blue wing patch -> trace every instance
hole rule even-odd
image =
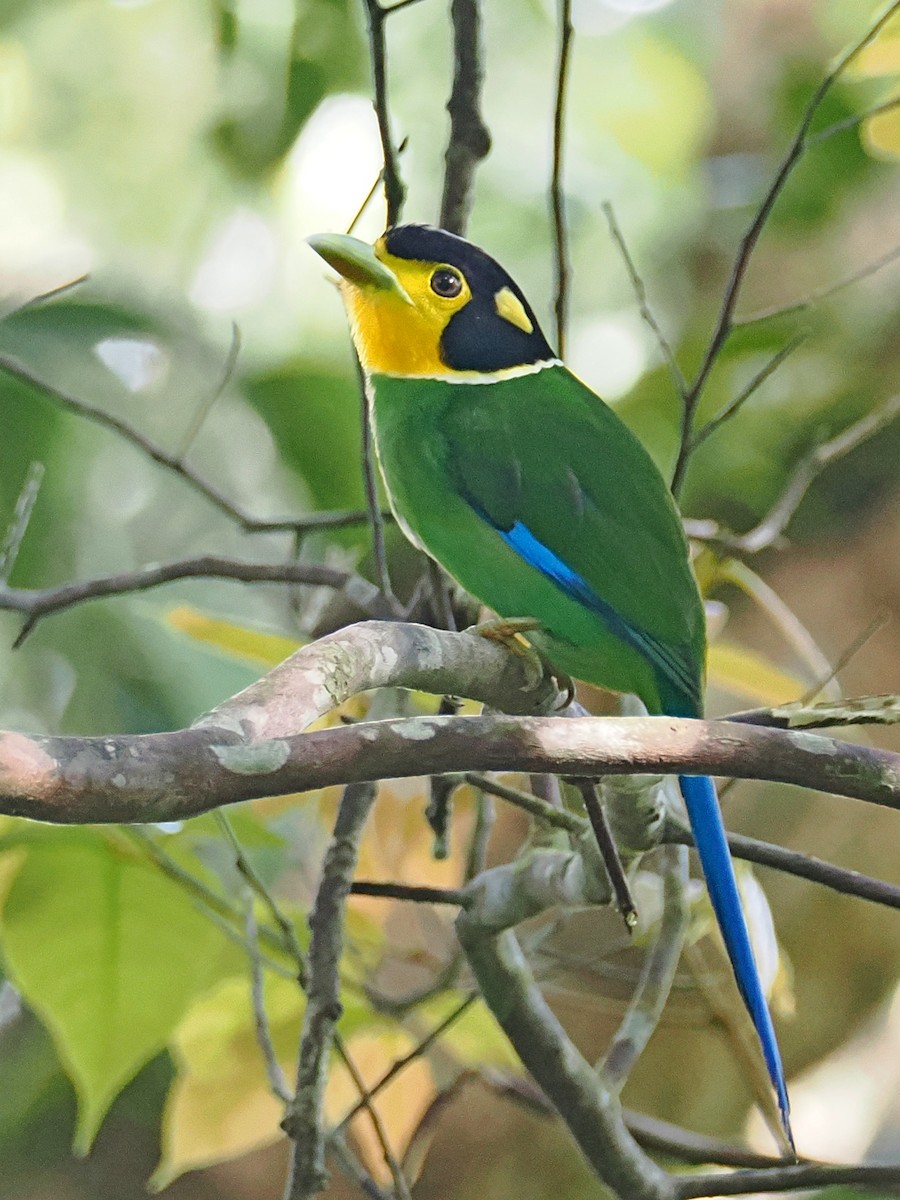
[[[509,529],[504,529],[489,521],[504,541],[525,561],[559,586],[562,591],[599,615],[612,633],[644,656],[687,706],[684,712],[670,714],[696,716],[700,708],[698,681],[677,651],[645,631],[625,621],[617,611],[597,594],[582,577],[537,538],[525,524],[517,519]],[[483,519],[490,520],[482,511]]]

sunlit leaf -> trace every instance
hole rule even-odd
[[[399,1160],[424,1112],[437,1093],[431,1068],[424,1058],[416,1057],[372,1100],[388,1143]],[[402,1058],[415,1048],[416,1040],[396,1027],[380,1033],[362,1034],[351,1039],[348,1048],[356,1068],[368,1087],[372,1087]],[[369,1116],[363,1110],[352,1122],[354,1140],[369,1171],[381,1182],[389,1182],[390,1176],[380,1142]],[[338,1122],[357,1104],[360,1095],[346,1071],[336,1066],[330,1077],[326,1097],[326,1115],[330,1121]]]
[[[885,158],[900,158],[900,105],[887,111],[875,115],[864,123],[862,136],[865,145],[872,153]],[[900,47],[900,37],[896,44]]]
[[[162,1156],[151,1184],[160,1189],[183,1172],[237,1156],[283,1137],[279,1124],[283,1116],[283,1104],[273,1095],[267,1079],[263,1055],[257,1038],[248,977],[230,979],[213,992],[197,1001],[185,1015],[170,1045],[178,1071],[165,1105],[162,1130]],[[288,1080],[293,1076],[304,1000],[295,982],[267,973],[265,980],[265,1000],[272,1043]]]
[[[189,605],[181,605],[167,612],[166,621],[170,626],[196,640],[237,658],[270,667],[278,664],[302,645],[294,639],[215,618]]]
[[[57,830],[31,845],[9,891],[0,921],[5,959],[12,981],[52,1034],[58,1052],[79,1096],[76,1150],[86,1152],[112,1100],[138,1069],[163,1047],[191,1001],[211,983],[231,952],[228,941],[196,909],[184,890],[95,830],[80,830],[76,836]]]
[[[771,706],[784,704],[796,699],[808,690],[808,685],[798,678],[771,663],[759,653],[726,641],[719,640],[710,646],[708,652],[708,671],[711,684],[726,691],[746,698],[759,705]]]

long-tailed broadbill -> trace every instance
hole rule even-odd
[[[645,448],[613,411],[556,358],[520,288],[500,265],[480,248],[443,230],[417,224],[390,228],[373,247],[345,235],[316,235],[309,243],[338,273],[351,331],[366,380],[377,456],[393,511],[407,536],[445,568],[467,591],[505,618],[532,618],[539,626],[527,636],[559,671],[605,688],[638,695],[650,713],[692,718],[702,716],[706,647],[704,612],[679,514],[664,480]],[[679,780],[709,893],[741,995],[755,1026],[789,1141],[789,1106],[779,1049],[749,938],[713,781],[706,776],[682,775]]]

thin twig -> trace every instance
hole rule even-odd
[[[807,149],[811,125],[824,99],[849,65],[875,37],[896,12],[900,10],[900,0],[893,0],[858,40],[845,51],[820,83],[808,103],[794,137],[785,153],[765,194],[740,242],[723,294],[719,312],[701,363],[683,399],[680,446],[672,478],[671,489],[676,496],[680,492],[691,453],[694,419],[701,395],[711,372],[733,328],[735,310],[751,258],[771,212],[795,167]]]
[[[398,156],[392,139],[387,88],[387,59],[384,22],[390,11],[383,8],[378,0],[364,0],[368,22],[370,58],[372,69],[374,97],[373,101],[377,120],[384,164],[383,178],[386,204],[386,224],[388,228],[398,223],[404,202],[406,189],[399,172]]]
[[[12,572],[36,502],[44,476],[45,469],[43,463],[35,461],[30,464],[16,503],[11,521],[0,545],[0,585],[5,584]]]
[[[573,780],[580,791],[614,896],[615,906],[629,931],[633,930],[637,923],[637,911],[633,901],[627,879],[604,807],[600,801],[596,786],[591,779],[578,779]]]
[[[0,321],[3,321],[58,298],[77,288],[89,280],[90,276],[87,273],[31,297],[0,313]]]
[[[450,594],[448,577],[438,563],[428,556],[426,562],[429,589],[431,594],[433,616],[440,627],[452,631],[457,630],[457,625]]]
[[[679,396],[684,400],[688,389],[688,384],[678,363],[673,349],[657,320],[649,304],[645,284],[638,271],[627,244],[611,203],[606,201],[601,204],[601,209],[607,222],[611,238],[619,251],[628,274],[641,316],[653,335],[656,341]]]
[[[611,1087],[620,1091],[658,1025],[675,976],[687,922],[686,888],[688,871],[687,852],[681,847],[667,846],[659,850],[660,873],[663,881],[662,912],[658,933],[651,948],[646,955],[639,980],[626,1012],[604,1056],[596,1068]]]
[[[393,1200],[391,1193],[382,1190],[362,1166],[342,1135],[332,1131],[328,1136],[327,1143],[329,1152],[333,1155],[344,1174],[355,1181],[364,1195],[369,1200]]]
[[[238,905],[213,890],[202,880],[187,870],[168,854],[146,829],[138,825],[126,825],[122,832],[135,842],[161,872],[185,890],[207,918],[216,922],[218,928],[250,955],[250,947],[242,930],[243,916]],[[279,935],[272,930],[265,927],[257,929],[257,943],[264,943],[272,953],[283,954],[284,948]],[[267,968],[287,979],[294,979],[297,973],[270,953],[263,958]]]
[[[226,579],[248,583],[284,583],[331,587],[344,593],[357,607],[373,616],[394,617],[394,610],[375,586],[357,575],[314,563],[271,563],[249,562],[211,555],[205,555],[154,566],[147,566],[131,571],[40,589],[13,588],[0,584],[0,609],[20,613],[26,620],[13,646],[19,647],[42,618],[98,598],[124,595],[147,590],[181,579]]]
[[[693,1200],[700,1197],[714,1197],[814,1189],[833,1186],[896,1187],[900,1184],[900,1166],[836,1166],[813,1163],[792,1165],[771,1166],[756,1170],[750,1169],[736,1171],[731,1174],[681,1175],[675,1179],[675,1200]]]
[[[217,809],[214,814],[217,823],[234,853],[236,867],[247,883],[250,889],[265,905],[274,923],[281,933],[285,950],[294,960],[301,987],[306,988],[308,967],[306,955],[299,942],[294,924],[287,916],[257,872],[238,839],[231,821],[223,810]]]
[[[563,187],[563,166],[567,88],[574,29],[571,17],[571,0],[559,0],[559,35],[553,127],[552,164],[550,187],[550,198],[554,235],[555,295],[554,309],[556,326],[557,353],[563,358],[567,330],[570,268]]]
[[[367,511],[329,512],[312,514],[300,517],[258,518],[249,514],[172,453],[164,449],[126,421],[43,380],[17,358],[0,352],[0,371],[38,391],[61,408],[111,431],[132,445],[152,461],[175,474],[248,533],[311,531],[363,524],[368,518]]]
[[[893,110],[900,106],[900,95],[896,95],[888,99],[834,123],[810,135],[807,141],[807,146],[814,146],[823,142],[840,133],[857,126],[871,118]]]
[[[531,793],[510,787],[480,773],[468,772],[463,777],[465,781],[489,794],[506,801],[554,827],[578,835],[582,834],[588,826],[588,822],[567,810],[558,808]]]
[[[360,394],[361,464],[372,543],[375,579],[392,612],[397,616],[402,614],[392,590],[384,534],[384,523],[379,502],[371,415],[366,380],[359,358],[355,356]]]
[[[783,534],[815,478],[828,466],[891,424],[900,413],[900,394],[896,394],[880,407],[853,424],[832,439],[820,445],[797,463],[783,491],[758,525],[744,534],[736,536],[731,544],[738,550],[747,553],[755,553],[774,544]]]
[[[743,406],[757,391],[762,385],[807,339],[807,333],[802,331],[772,356],[740,392],[713,417],[692,435],[690,447],[692,453],[723,425],[737,414]]]
[[[213,408],[228,386],[234,374],[240,354],[241,346],[240,330],[236,322],[232,322],[231,340],[220,378],[215,387],[199,406],[193,416],[180,445],[174,456],[175,460],[182,464],[192,445]]]
[[[464,876],[465,882],[469,882],[484,870],[487,862],[490,837],[495,821],[495,807],[493,797],[483,789],[472,786],[475,796],[475,821],[466,857]]]
[[[367,1092],[366,1100],[370,1102],[400,1074],[407,1066],[421,1058],[426,1051],[454,1024],[462,1017],[479,997],[479,993],[475,991],[470,993],[442,1020],[406,1054],[394,1061],[391,1066]],[[364,1107],[363,1100],[354,1105],[337,1126],[338,1131],[344,1130],[354,1118]]]
[[[852,272],[833,283],[812,291],[805,297],[797,301],[752,312],[742,317],[736,317],[733,323],[735,328],[741,328],[785,315],[806,310],[815,304],[836,294],[844,289],[873,275],[900,259],[900,244],[877,259]]]
[[[738,834],[727,833],[728,844],[734,857],[818,883],[840,893],[893,908],[900,908],[900,887],[824,861],[809,855]],[[695,845],[689,829],[669,819],[666,824],[663,840],[666,844]]]
[[[270,1090],[283,1104],[289,1104],[292,1099],[292,1094],[278,1059],[274,1045],[265,1005],[264,984],[257,925],[254,910],[253,891],[248,887],[247,896],[246,934],[250,952],[249,957],[251,977],[251,997],[257,1041],[263,1056]]]
[[[451,92],[446,106],[450,119],[450,132],[445,157],[445,167],[440,215],[441,228],[459,235],[465,234],[472,205],[474,176],[479,163],[488,155],[491,147],[491,138],[481,112],[481,96],[483,81],[480,0],[451,0],[451,16],[454,40],[454,74]]]
[[[333,837],[323,865],[322,876],[309,920],[312,936],[308,957],[307,1005],[304,1014],[295,1097],[290,1104],[282,1126],[293,1140],[293,1161],[285,1196],[287,1200],[308,1200],[326,1187],[323,1098],[335,1025],[340,1015],[339,963],[342,950],[344,912],[358,855],[359,845],[377,791],[373,783],[352,784],[346,788],[338,812]],[[409,1190],[386,1140],[382,1141],[399,1195],[406,1200]],[[374,1108],[368,1111],[377,1120]]]
[[[463,890],[428,886],[410,885],[388,882],[366,881],[359,880],[352,883],[351,894],[419,903],[442,904],[459,907],[467,904],[467,896]]]
[[[624,1114],[626,1126],[641,1147],[685,1163],[700,1165],[713,1164],[736,1167],[753,1167],[760,1168],[783,1165],[784,1160],[771,1155],[765,1155],[717,1138],[712,1138],[674,1124],[625,1108]]]

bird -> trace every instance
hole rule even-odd
[[[666,482],[645,447],[615,412],[555,356],[522,289],[496,260],[471,241],[430,225],[404,224],[391,227],[372,245],[344,234],[316,234],[308,243],[336,272],[355,347],[363,371],[377,458],[393,514],[408,538],[446,570],[464,589],[504,619],[528,618],[536,625],[526,636],[554,668],[575,679],[639,697],[650,714],[695,718],[703,716],[706,645],[705,616],[680,515]],[[682,774],[679,781],[706,884],[741,997],[755,1027],[789,1145],[793,1149],[787,1090],[779,1047],[751,945],[714,783],[708,776]]]

